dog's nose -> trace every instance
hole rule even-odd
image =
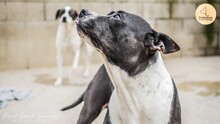
[[[63,17],[63,22],[66,22],[66,17]]]
[[[79,18],[89,15],[90,15],[89,11],[84,9],[82,9],[79,15]]]

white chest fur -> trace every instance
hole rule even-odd
[[[76,28],[76,24],[74,23],[59,23],[56,39],[56,46],[58,47],[62,46],[63,47],[67,47],[68,45],[72,45],[73,47],[77,47],[72,49],[76,49],[80,47],[79,46],[81,45],[81,40],[77,32]]]
[[[113,124],[145,124],[143,123],[150,124],[168,124],[170,116],[171,104],[173,97],[173,85],[172,80],[164,65],[160,54],[158,54],[158,58],[156,63],[152,65],[139,75],[135,77],[129,77],[126,72],[122,70],[118,67],[107,63],[109,67],[108,69],[108,73],[111,72],[111,77],[115,86],[115,90],[110,100],[109,109],[110,107],[110,114],[111,120]]]

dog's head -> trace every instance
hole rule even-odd
[[[55,19],[59,19],[60,22],[65,23],[71,23],[76,19],[78,15],[77,11],[76,11],[72,9],[70,8],[72,7],[67,6],[63,9],[61,9],[57,10],[55,17]]]
[[[159,33],[152,29],[146,21],[140,17],[123,11],[112,12],[105,16],[98,15],[93,12],[86,10],[82,10],[76,22],[78,26],[78,31],[81,37],[92,39],[91,40],[92,45],[101,51],[106,57],[109,62],[115,65],[128,72],[129,75],[134,75],[138,73],[136,69],[139,68],[144,68],[142,67],[138,67],[139,65],[148,66],[155,61],[154,59],[156,55],[157,51],[162,51],[163,54],[172,53],[177,51],[181,49],[170,37],[162,33]]]

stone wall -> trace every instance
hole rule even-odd
[[[203,30],[204,26],[200,25],[195,19],[194,15],[196,7],[207,0],[0,0],[0,69],[11,69],[55,66],[56,62],[55,55],[56,55],[55,44],[55,39],[58,22],[55,19],[55,14],[58,9],[68,5],[79,11],[83,8],[92,10],[102,14],[106,14],[113,10],[124,10],[141,16],[147,20],[155,30],[168,34],[170,36],[181,46],[182,50],[176,54],[168,55],[171,56],[194,56],[203,55],[206,44],[206,38],[204,35]],[[65,50],[65,64],[68,65],[72,62],[72,53],[70,49]],[[219,19],[219,15],[218,15],[214,32],[215,38],[212,46],[216,46],[218,37],[218,31],[220,27],[218,24]],[[217,10],[217,13],[220,14],[220,0],[214,0],[217,1],[213,4]],[[101,61],[99,55],[95,54],[93,59],[93,63]],[[166,1],[174,1],[174,3],[169,3]]]

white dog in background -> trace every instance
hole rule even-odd
[[[55,85],[61,85],[63,80],[63,75],[62,71],[63,63],[62,49],[68,47],[66,46],[72,45],[73,50],[75,54],[73,58],[72,71],[70,72],[72,72],[78,67],[79,59],[80,61],[81,50],[85,50],[82,53],[83,58],[84,60],[85,66],[83,74],[83,76],[89,76],[89,70],[91,54],[92,54],[93,50],[87,43],[83,42],[81,38],[79,36],[76,29],[76,25],[74,21],[77,17],[78,16],[77,11],[73,10],[71,7],[67,6],[65,8],[57,10],[56,17],[56,19],[59,19],[59,24],[56,38],[57,60],[57,72],[58,70],[57,78],[54,84]]]

